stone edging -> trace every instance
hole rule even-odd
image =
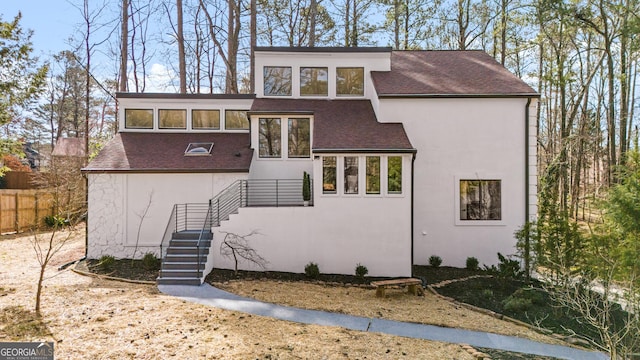
[[[92,273],[87,270],[78,269],[78,266],[85,261],[78,261],[71,267],[71,271],[81,275],[89,277],[93,277],[105,280],[117,281],[122,282],[135,284],[150,285],[156,285],[156,282],[154,281],[134,280],[104,275]]]
[[[585,349],[587,345],[591,345],[587,342],[570,336],[565,336],[558,334],[546,329],[540,328],[530,324],[493,311],[462,302],[456,300],[456,299],[444,296],[438,293],[436,289],[456,282],[465,281],[477,278],[492,278],[492,275],[474,275],[465,278],[446,280],[436,284],[427,285],[427,289],[434,295],[439,298],[444,300],[466,308],[470,310],[494,317],[500,320],[504,320],[527,328],[541,334],[550,336],[554,338],[567,343],[576,347]],[[481,359],[489,359],[491,358],[485,357]]]

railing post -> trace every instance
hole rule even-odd
[[[216,202],[217,202],[217,212],[216,210],[217,216],[217,226],[220,226],[220,202],[219,197]]]
[[[211,214],[212,210],[212,201],[213,200],[209,199],[208,204],[208,218],[206,220],[208,221],[209,225],[209,227],[212,227],[212,218]]]
[[[177,233],[178,225],[178,204],[175,204],[174,206],[175,222],[175,230]]]

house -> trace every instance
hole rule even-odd
[[[105,254],[129,258],[152,252],[163,256],[162,279],[196,283],[212,268],[233,268],[234,262],[220,254],[221,243],[227,234],[247,235],[248,244],[268,261],[267,270],[301,272],[310,261],[318,264],[322,273],[353,274],[357,263],[367,267],[371,276],[410,276],[413,264],[427,264],[430,255],[439,255],[447,265],[464,266],[467,257],[474,256],[487,265],[497,262],[496,252],[515,253],[514,231],[536,215],[536,92],[482,51],[393,51],[388,48],[255,48],[256,95],[119,94],[119,133],[85,169],[89,184],[88,257],[97,258]],[[303,172],[312,177],[310,206],[302,206]],[[251,262],[239,263],[244,269],[257,269]]]

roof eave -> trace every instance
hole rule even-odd
[[[391,148],[387,149],[379,148],[315,148],[312,149],[313,153],[417,153],[417,149],[413,148],[404,148],[406,149],[398,148]]]
[[[540,94],[536,93],[512,93],[508,94],[379,94],[377,98],[540,98]]]
[[[81,169],[81,173],[236,173],[249,172],[249,169],[240,169],[236,168],[232,169],[164,169],[160,168],[146,169],[112,169],[106,168],[90,169],[85,168]]]

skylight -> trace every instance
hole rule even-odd
[[[213,142],[207,142],[205,143],[190,143],[185,151],[184,155],[187,156],[206,156],[210,155],[214,144]]]

